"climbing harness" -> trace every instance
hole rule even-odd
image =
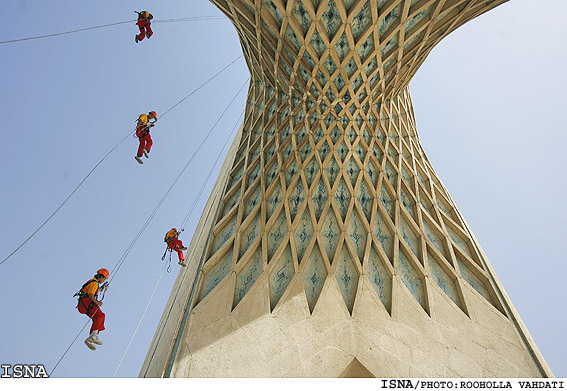
[[[141,125],[145,128],[144,129],[141,133],[140,131],[140,136],[137,135],[137,128],[136,131],[133,135],[134,138],[140,138],[144,137],[148,134],[150,133],[150,129],[153,125],[156,122],[149,123],[151,122],[147,123],[152,125],[151,126],[145,125]]]
[[[81,304],[81,300],[89,295],[82,290],[91,283],[95,282],[99,284],[95,278],[93,278],[88,281],[81,287],[79,291],[74,294],[73,297],[78,297],[77,301],[78,300],[76,308],[78,308]],[[109,286],[109,282],[107,281],[97,287],[97,293],[95,294],[95,298],[98,302],[104,300],[105,294]],[[91,301],[88,306],[85,307],[85,312],[82,312],[79,308],[79,312],[89,315],[89,314],[93,307],[95,303]],[[98,296],[102,293],[102,297],[99,300]],[[84,303],[83,306],[84,308]]]

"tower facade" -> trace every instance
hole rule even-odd
[[[211,0],[235,24],[251,75],[245,118],[232,146],[187,253],[191,265],[180,272],[139,376],[150,377],[361,377],[544,377],[553,376],[462,216],[428,160],[419,142],[408,83],[435,44],[458,27],[506,0],[478,0]]]

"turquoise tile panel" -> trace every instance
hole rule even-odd
[[[290,142],[288,142],[282,149],[282,159],[285,163],[287,161],[290,156],[293,152],[293,144]]]
[[[391,312],[391,305],[392,279],[390,274],[383,263],[378,257],[375,250],[371,247],[369,258],[368,275],[369,280],[381,301],[388,312]]]
[[[267,208],[266,208],[267,219],[268,221],[274,211],[281,201],[283,197],[282,191],[280,182],[278,183],[269,196],[266,201]]]
[[[285,171],[286,181],[286,185],[289,187],[291,183],[299,171],[298,162],[294,159],[293,159],[291,164],[289,165]]]
[[[310,311],[313,312],[315,306],[322,289],[328,273],[324,264],[323,259],[318,246],[315,246],[309,257],[308,262],[302,274],[302,280],[306,295]]]
[[[276,144],[274,141],[270,146],[266,148],[265,153],[265,162],[269,162],[270,160],[274,155],[276,151]]]
[[[353,186],[354,188],[360,170],[354,159],[355,158],[350,158],[345,167],[345,170],[346,174],[350,181],[352,187]]]
[[[347,236],[354,248],[361,264],[363,262],[364,252],[366,247],[367,231],[362,222],[356,211],[353,211],[347,225]]]
[[[339,56],[340,61],[342,62],[350,50],[350,45],[349,47],[348,39],[345,33],[344,32],[336,43],[334,47],[338,56]]]
[[[321,229],[321,233],[323,240],[323,245],[329,260],[331,263],[334,256],[340,234],[340,230],[337,219],[332,209],[330,209],[326,216],[323,225]]]
[[[424,218],[423,220],[424,228],[425,235],[437,250],[446,257],[446,255],[442,244],[442,240],[440,238],[433,229],[427,222]]]
[[[324,136],[323,130],[322,130],[321,126],[318,126],[316,131],[314,132],[312,132],[312,136],[316,146],[318,144]]]
[[[446,203],[442,201],[437,197],[436,198],[436,202],[439,208],[448,215],[450,215],[450,209],[446,204]]]
[[[423,196],[420,193],[419,199],[421,204],[424,208],[430,215],[430,216],[434,217],[435,215],[433,210]]]
[[[442,268],[432,255],[428,254],[429,265],[432,273],[432,278],[448,297],[458,306],[460,306],[460,300],[459,300],[456,286],[454,278],[450,277],[448,273]]]
[[[399,269],[400,277],[410,292],[421,305],[425,310],[425,297],[424,282],[419,276],[414,267],[406,256],[405,256],[401,250],[399,253]]]
[[[367,1],[362,8],[353,19],[351,23],[351,27],[353,35],[356,41],[362,33],[372,21],[372,17],[371,12],[370,3],[371,2]]]
[[[261,275],[263,268],[261,253],[261,246],[259,246],[257,250],[252,257],[247,263],[242,270],[237,276],[236,283],[236,289],[234,307],[237,305],[248,292],[257,280],[260,275]]]
[[[266,187],[269,187],[273,181],[277,176],[279,172],[279,163],[276,158],[271,164],[266,172]]]
[[[278,24],[278,27],[281,27],[281,24],[283,20],[283,15],[281,11],[279,9],[272,1],[268,0],[269,1],[264,1],[264,4],[269,11],[272,16]]]
[[[366,151],[365,149],[362,145],[362,143],[360,143],[355,147],[355,151],[359,158],[361,162],[365,162],[364,161],[366,155]]]
[[[267,237],[268,249],[268,259],[271,260],[271,259],[284,238],[288,233],[287,222],[285,214],[285,210],[282,209],[274,225],[270,230]]]
[[[313,181],[320,170],[319,165],[316,158],[312,158],[305,168],[304,170],[305,176],[307,182],[307,186],[311,188]]]
[[[393,242],[394,238],[392,233],[385,222],[380,213],[376,213],[376,218],[373,232],[381,246],[391,262],[392,262],[393,258]]]
[[[307,207],[304,212],[300,220],[298,225],[295,230],[295,239],[296,249],[298,260],[302,259],[306,249],[314,233],[313,227],[309,213],[309,208]]]
[[[338,146],[337,151],[337,153],[341,161],[344,162],[349,150],[345,142],[344,141]]]
[[[408,223],[402,218],[401,220],[400,229],[402,238],[408,245],[414,254],[420,259],[421,259],[419,252],[419,246],[418,237],[410,227]]]
[[[376,187],[378,182],[378,177],[379,177],[377,168],[371,160],[369,160],[366,166],[366,172],[367,172],[374,187]]]
[[[225,201],[225,208],[224,206],[222,217],[226,216],[231,209],[237,204],[240,198],[240,190],[238,190]]]
[[[274,309],[294,276],[294,268],[291,250],[288,245],[272,271],[269,278],[270,292],[270,299],[271,309]]]
[[[414,206],[415,204],[406,191],[402,188],[401,191],[401,202],[403,206],[408,212],[414,220],[414,221],[418,220],[416,218],[416,214]]]
[[[235,232],[236,228],[236,215],[234,215],[230,220],[214,237],[212,248],[211,255],[213,254],[229,240]]]
[[[241,179],[244,172],[244,165],[242,165],[234,171],[232,175],[232,179],[229,187],[231,188]]]
[[[398,20],[399,20],[399,12],[400,6],[398,5],[380,21],[379,28],[379,33],[381,41],[384,37],[384,35],[393,24]]]
[[[412,178],[411,176],[406,169],[405,166],[402,165],[402,176],[406,182],[409,186],[412,186],[413,183],[411,179]]]
[[[359,277],[350,255],[344,246],[343,247],[337,262],[337,267],[335,273],[335,277],[346,305],[350,313],[352,314],[358,283]]]
[[[399,35],[395,34],[386,44],[381,50],[381,52],[382,58],[386,58],[390,52],[398,46],[399,39]]]
[[[472,258],[473,256],[466,242],[462,239],[460,235],[458,235],[454,230],[453,231],[449,225],[446,225],[446,227],[450,237],[463,252],[468,255]]]
[[[492,298],[487,287],[483,281],[475,274],[471,270],[465,263],[465,262],[458,257],[457,256],[457,260],[461,274],[464,280],[475,290],[490,303],[494,305],[493,299]]]
[[[335,126],[330,133],[331,139],[333,142],[333,144],[336,144],[340,137],[341,133],[337,127]],[[333,118],[332,116],[331,118]]]
[[[342,23],[336,4],[334,0],[330,0],[327,7],[323,13],[321,19],[322,23],[325,27],[330,41],[341,25]]]
[[[261,190],[260,186],[256,186],[256,187],[247,197],[244,203],[244,209],[243,220],[246,219],[246,218],[255,207],[260,204],[261,198]]]
[[[405,30],[405,36],[409,36],[411,30],[423,19],[428,15],[428,10],[430,7],[426,8],[428,9],[423,10],[415,15],[406,23]]]
[[[367,222],[370,222],[371,218],[372,208],[372,194],[368,186],[364,180],[362,180],[358,188],[357,197],[358,202],[362,209],[366,218]]]
[[[319,155],[321,162],[324,162],[328,155],[331,149],[327,141],[324,141],[318,152],[319,152]]]
[[[380,200],[387,212],[393,223],[395,220],[395,206],[394,201],[390,195],[389,191],[385,189],[384,185],[383,184],[381,189],[380,196]]]
[[[326,48],[326,47],[322,38],[316,28],[315,30],[310,41],[311,44],[317,53],[319,57],[322,55]]]
[[[289,198],[290,213],[292,221],[294,220],[301,205],[304,201],[306,196],[304,187],[303,182],[299,180]]]
[[[289,42],[291,42],[294,47],[295,47],[298,52],[302,45],[300,40],[296,33],[290,25],[288,23],[286,32],[286,36]]]
[[[327,164],[325,171],[327,175],[327,178],[331,187],[333,186],[335,182],[339,172],[339,167],[334,157],[331,157],[331,158]]]
[[[227,276],[231,269],[233,251],[232,247],[217,263],[210,271],[203,276],[203,282],[201,287],[201,291],[199,297],[199,303]]]
[[[301,0],[296,0],[293,7],[292,12],[296,17],[301,27],[303,34],[306,34],[311,24],[312,20],[310,15],[305,8]]]
[[[314,211],[316,219],[319,220],[326,204],[328,200],[328,194],[326,188],[322,179],[319,179],[317,185],[315,186],[315,190],[311,198],[314,206]]]
[[[396,181],[397,183],[397,174],[393,167],[390,163],[391,162],[387,161],[385,167],[385,173],[389,181],[392,185],[395,188],[393,189],[397,188]]]
[[[241,257],[250,247],[254,242],[260,235],[261,229],[261,219],[260,221],[261,214],[257,213],[251,223],[241,236],[241,244],[240,248],[239,257]]]
[[[335,191],[334,199],[338,208],[339,208],[339,212],[343,222],[345,221],[346,215],[348,211],[349,203],[350,205],[351,196],[350,192],[343,177],[342,176]]]

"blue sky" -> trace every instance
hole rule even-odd
[[[567,299],[562,280],[567,270],[563,248],[567,211],[563,197],[566,181],[563,147],[567,137],[562,113],[567,102],[566,48],[562,27],[567,4],[560,0],[513,0],[460,28],[436,47],[410,84],[420,137],[427,155],[460,208],[556,377],[567,377],[564,303]],[[0,101],[2,150],[0,158],[0,260],[6,257],[57,208],[97,162],[128,133],[140,113],[152,110],[163,113],[242,53],[234,28],[226,19],[207,21],[153,24],[154,36],[135,45],[136,27],[133,23],[51,38],[0,45]],[[242,58],[217,78],[166,115],[152,131],[154,143],[150,159],[142,166],[133,160],[138,140],[129,137],[102,163],[64,207],[35,237],[0,267],[0,297],[3,301],[0,328],[0,363],[43,363],[50,372],[87,320],[76,311],[73,293],[101,267],[113,268],[195,150],[249,75]],[[154,289],[163,267],[164,233],[182,221],[244,108],[244,90],[227,112],[123,263],[104,300],[107,330],[100,334],[105,344],[94,353],[84,346],[85,330],[55,370],[55,377],[112,377]],[[11,0],[4,2],[0,41],[65,31],[134,19],[134,10],[150,9],[156,20],[223,15],[206,0],[77,2],[72,0]],[[137,377],[179,267],[172,262],[172,272],[163,276],[144,320],[116,376]],[[214,181],[210,181],[181,238],[187,245]]]

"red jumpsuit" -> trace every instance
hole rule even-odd
[[[89,297],[84,297],[79,300],[78,309],[79,313],[85,314],[93,320],[90,332],[91,333],[96,330],[99,331],[105,330],[104,322],[105,320],[105,315],[97,304],[93,303]],[[88,307],[91,303],[93,304],[91,310],[87,311]]]
[[[184,262],[184,256],[183,251],[179,248],[183,247],[183,242],[176,238],[170,238],[167,243],[168,243],[168,248],[172,249],[178,253],[178,257],[180,262]]]
[[[137,153],[137,157],[141,157],[145,148],[149,154],[151,147],[153,144],[149,131],[149,127],[145,125],[139,125],[136,130],[136,135],[139,139],[139,147]]]
[[[150,21],[147,20],[142,17],[138,17],[137,24],[141,33],[138,36],[138,41],[142,41],[146,36],[146,33],[148,38],[152,36],[153,35],[153,31],[151,30],[151,26]]]

